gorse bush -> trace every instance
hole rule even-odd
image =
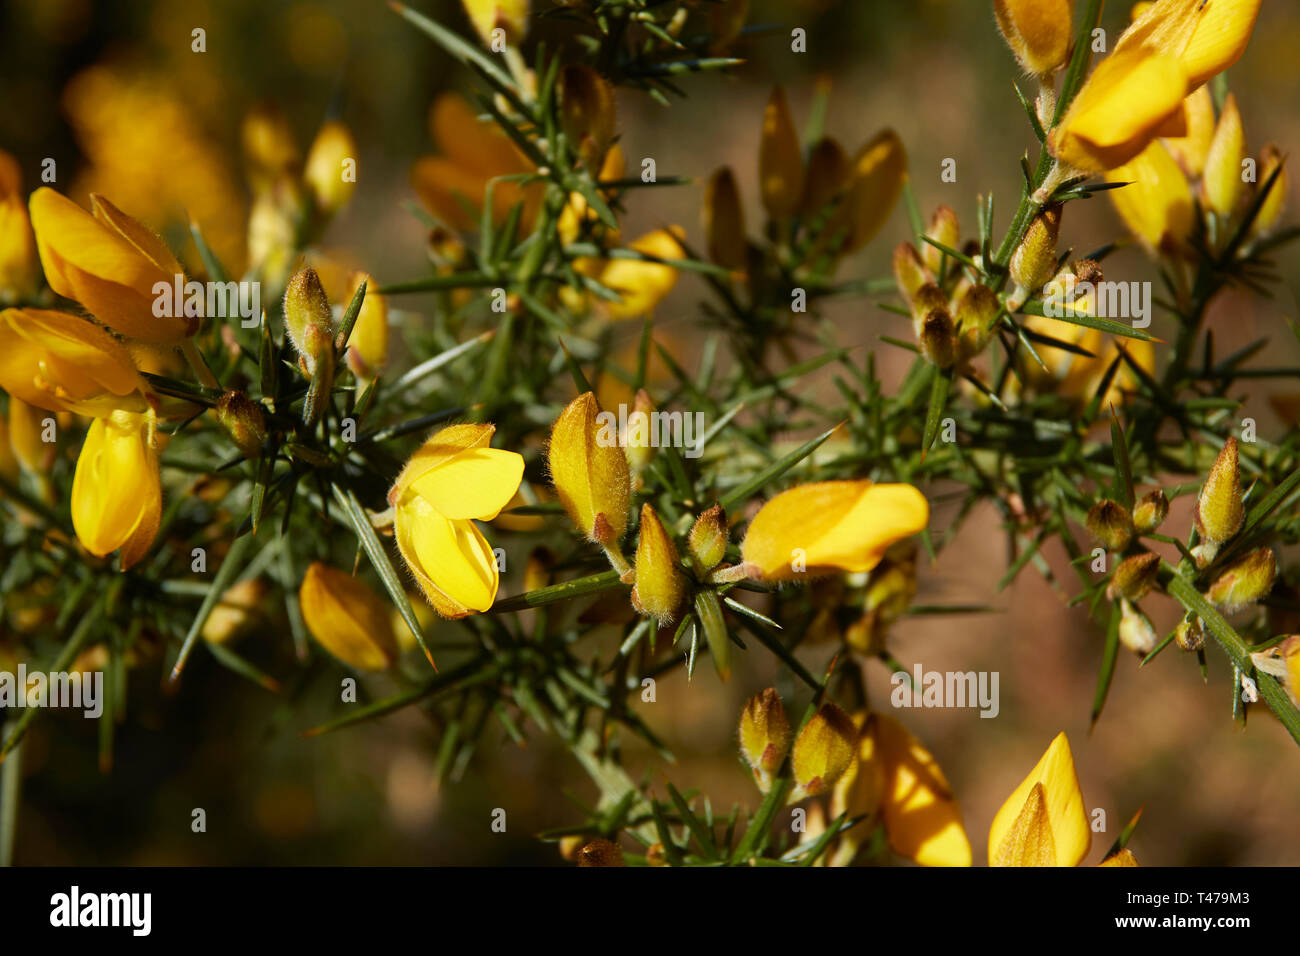
[[[1122,36],[1106,37],[1096,0],[993,0],[994,20],[1025,76],[1006,96],[1039,145],[1022,158],[1019,196],[972,195],[973,224],[945,205],[925,214],[911,185],[905,142],[886,128],[850,150],[825,129],[827,85],[801,122],[777,87],[756,127],[758,196],[744,195],[734,169],[663,170],[622,150],[617,102],[644,96],[671,108],[706,72],[742,70],[747,0],[463,0],[471,31],[392,2],[393,13],[459,64],[472,92],[441,95],[429,113],[435,153],[411,159],[412,212],[427,230],[427,272],[384,284],[340,266],[318,248],[328,223],[367,183],[349,127],[331,118],[303,154],[282,114],[264,106],[245,117],[241,146],[252,202],[244,272],[214,252],[200,219],[188,224],[201,269],[187,270],[153,228],[98,194],[87,208],[48,185],[25,192],[16,161],[0,161],[0,382],[9,403],[0,442],[0,502],[5,510],[0,670],[105,675],[101,763],[108,770],[131,669],[154,669],[175,685],[200,656],[274,691],[298,668],[336,672],[344,691],[322,735],[419,707],[440,732],[439,772],[468,773],[483,739],[554,737],[590,776],[600,796],[542,835],[579,864],[837,864],[897,857],[931,866],[972,863],[959,800],[925,746],[866,687],[870,667],[914,680],[888,648],[889,631],[906,616],[986,612],[988,605],[916,605],[917,582],[979,506],[999,513],[1011,554],[998,588],[1037,572],[1101,631],[1090,717],[1100,718],[1115,669],[1181,655],[1192,669],[1226,661],[1225,719],[1276,719],[1300,743],[1298,587],[1281,549],[1300,538],[1300,432],[1266,435],[1242,410],[1257,381],[1300,376],[1266,361],[1266,339],[1225,355],[1205,326],[1208,309],[1224,290],[1266,298],[1277,282],[1272,255],[1300,231],[1283,226],[1288,168],[1276,146],[1251,154],[1224,72],[1246,51],[1261,0],[1161,0],[1137,5]],[[774,657],[799,706],[757,686],[739,719],[738,750],[761,796],[756,809],[717,813],[705,795],[633,780],[622,758],[635,738],[669,760],[646,708],[663,676],[684,669],[699,696],[753,655]],[[1093,841],[1068,741],[1060,734],[990,822],[990,865],[1079,865]],[[674,223],[626,236],[625,210],[660,189],[700,189],[703,243]],[[888,312],[893,328],[872,350],[842,348],[823,306],[833,298]],[[11,688],[3,741],[10,811],[0,816],[0,859],[13,849],[18,755],[40,707],[17,708]],[[1083,236],[1072,213],[1082,200],[1114,203],[1128,235]],[[1149,281],[1107,280],[1108,256],[1132,242],[1149,254]],[[668,295],[689,317],[690,357],[655,328]],[[895,242],[892,277],[854,275],[857,250]],[[896,388],[877,373],[877,350],[905,354],[911,365]],[[1161,602],[1181,609],[1181,623],[1162,635],[1149,615]],[[1102,865],[1134,865],[1129,825]],[[420,293],[434,300],[421,323],[399,304]],[[1047,553],[1064,553],[1073,579],[1057,578]],[[1294,427],[1297,400],[1282,395],[1276,407]]]

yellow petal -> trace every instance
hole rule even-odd
[[[604,427],[596,421],[600,410],[592,393],[584,393],[567,406],[553,426],[549,454],[551,476],[561,502],[581,533],[593,540],[598,540],[597,517],[601,515],[610,536],[617,542],[626,528],[628,503],[630,495],[630,473],[625,453],[618,444],[615,424]]]
[[[846,210],[849,216],[850,234],[848,247],[849,251],[861,248],[879,232],[897,204],[907,178],[907,158],[902,142],[891,128],[882,131],[861,147],[850,164],[848,191]]]
[[[620,295],[620,302],[603,302],[606,314],[611,320],[622,320],[650,315],[655,308],[674,288],[678,279],[678,270],[674,266],[652,261],[620,258],[610,260],[598,277],[601,283]],[[667,262],[685,258],[685,252],[681,245],[682,231],[679,226],[651,231],[627,245],[630,250]]]
[[[409,490],[422,497],[448,519],[468,519],[493,520],[518,491],[524,468],[523,458],[517,453],[499,449],[480,447],[461,452],[435,467],[425,471],[411,483]]]
[[[1106,859],[1099,864],[1099,867],[1139,867],[1140,865],[1131,851],[1126,848],[1124,848]]]
[[[1106,182],[1129,183],[1121,188],[1108,191],[1109,195],[1128,228],[1152,251],[1181,246],[1189,237],[1194,224],[1195,211],[1190,187],[1182,170],[1162,142],[1156,141],[1130,162],[1105,174]]]
[[[794,745],[791,762],[796,784],[790,799],[798,800],[824,792],[847,770],[854,757],[857,747],[858,728],[848,716],[834,704],[827,703],[822,705],[803,727]]]
[[[762,202],[773,220],[786,219],[796,211],[803,188],[803,159],[799,139],[784,90],[779,86],[774,88],[765,110],[759,153],[759,176]]]
[[[1200,16],[1190,40],[1181,52],[1181,59],[1188,74],[1190,86],[1199,86],[1217,74],[1231,67],[1243,54],[1253,31],[1262,0],[1213,0],[1200,6]]]
[[[1268,234],[1277,223],[1285,207],[1289,187],[1285,159],[1277,147],[1271,144],[1261,152],[1259,167],[1259,189],[1263,189],[1274,172],[1278,171],[1272,186],[1260,207],[1251,229],[1252,236],[1260,236]]]
[[[685,595],[684,579],[676,546],[668,535],[657,515],[649,504],[643,504],[638,545],[635,557],[634,586],[632,594],[633,605],[640,611],[665,626],[673,621]]]
[[[106,225],[166,274],[172,276],[183,275],[184,269],[159,236],[119,209],[102,195],[91,194],[93,217]]]
[[[408,496],[396,507],[394,528],[399,550],[431,604],[445,617],[454,618],[489,609],[497,593],[499,579],[495,556],[489,544],[471,521],[447,519],[419,496]]]
[[[994,819],[989,834],[989,865],[1048,865],[1044,862],[1027,864],[1024,860],[1044,860],[1046,839],[1043,835],[1044,828],[1051,838],[1051,865],[1071,867],[1078,865],[1087,853],[1091,843],[1091,833],[1068,741],[1064,733],[1059,733],[1030,773],[1005,802]]]
[[[136,563],[148,549],[156,535],[161,508],[161,486],[157,457],[152,444],[153,427],[148,414],[116,412],[107,418],[97,418],[92,422],[78,457],[70,500],[71,517],[77,537],[88,551],[101,558],[121,548],[124,570]]]
[[[357,186],[357,145],[349,128],[339,120],[330,120],[322,125],[310,148],[304,165],[303,180],[310,190],[319,209],[327,214],[334,214],[348,202]]]
[[[1245,190],[1242,173],[1242,166],[1246,151],[1243,125],[1234,94],[1229,94],[1224,103],[1206,159],[1201,186],[1201,200],[1208,209],[1224,217],[1232,215],[1244,200]]]
[[[1187,127],[1185,136],[1164,139],[1164,144],[1191,180],[1200,177],[1213,139],[1216,121],[1212,96],[1207,86],[1202,86],[1184,100],[1184,108]]]
[[[1071,43],[1071,5],[1069,0],[994,0],[994,12],[1004,37],[1023,68],[1030,73],[1041,75],[1050,73],[1064,65],[1068,57]]]
[[[741,549],[744,562],[755,565],[765,581],[797,580],[836,570],[860,572],[876,567],[889,545],[924,529],[929,517],[928,502],[918,490],[906,484],[877,484],[865,480],[820,482],[797,486],[768,501],[752,521]]]
[[[316,561],[307,570],[300,589],[299,598],[303,619],[313,636],[335,658],[356,669],[376,671],[387,669],[397,659],[397,646],[387,605],[379,595],[353,576]]]
[[[462,4],[474,27],[486,45],[493,46],[493,31],[498,28],[503,30],[508,44],[516,45],[523,40],[527,25],[526,20],[529,10],[529,0],[462,0]]]
[[[353,276],[345,302],[350,302],[362,282],[366,281],[367,289],[359,314],[348,341],[348,362],[354,373],[363,379],[373,378],[382,371],[387,361],[389,340],[388,311],[386,298],[376,291],[378,285],[371,276],[361,273],[357,273]]]
[[[465,451],[488,447],[495,430],[492,424],[463,423],[445,427],[433,433],[410,458],[399,475],[388,495],[389,504],[396,504],[409,488],[413,482],[428,472],[439,467]]]
[[[935,759],[914,736],[895,720],[877,713],[871,720],[885,774],[882,814],[891,846],[898,855],[926,866],[971,866],[971,848],[962,823],[961,813],[944,776]]]

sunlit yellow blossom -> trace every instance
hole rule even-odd
[[[634,607],[664,626],[673,622],[685,596],[685,581],[676,547],[657,515],[648,503],[642,506],[639,538],[635,561],[632,600]]]
[[[439,97],[431,107],[429,119],[431,135],[441,154],[419,158],[411,169],[412,186],[426,207],[455,230],[466,231],[476,226],[489,181],[496,180],[492,185],[492,216],[496,222],[503,222],[516,202],[524,202],[521,229],[528,230],[544,195],[544,186],[539,183],[522,186],[517,182],[496,178],[532,172],[534,167],[511,140],[494,125],[481,122],[463,97],[448,93]]]
[[[350,302],[363,280],[367,283],[367,290],[358,316],[348,341],[346,360],[353,373],[360,379],[372,379],[382,372],[387,362],[389,339],[387,299],[376,291],[377,285],[373,278],[363,273],[355,273],[352,278],[346,302]]]
[[[1152,253],[1180,249],[1191,234],[1195,219],[1195,209],[1190,186],[1182,170],[1162,142],[1155,141],[1131,161],[1107,173],[1106,182],[1129,184],[1108,193],[1124,222]]]
[[[92,196],[93,216],[75,203],[46,186],[35,191],[30,199],[31,218],[46,279],[57,294],[76,300],[107,325],[127,337],[155,343],[177,343],[195,332],[198,320],[184,315],[182,309],[161,310],[183,314],[155,315],[156,284],[173,285],[183,268],[158,236],[100,196]]]
[[[630,489],[630,472],[625,453],[619,445],[613,426],[605,427],[596,421],[600,411],[594,395],[589,392],[578,397],[565,408],[553,426],[549,451],[550,472],[559,497],[570,517],[581,533],[597,543],[612,544],[621,538],[626,528]]]
[[[649,316],[675,286],[678,279],[678,269],[668,263],[686,257],[682,244],[684,233],[678,226],[651,231],[627,245],[629,250],[664,262],[630,258],[614,258],[609,260],[597,277],[599,282],[620,295],[619,302],[603,302],[605,313],[613,321]]]
[[[529,0],[462,0],[462,4],[473,26],[485,44],[491,46],[493,42],[493,30],[502,29],[507,42],[515,46],[524,39],[527,25],[526,21],[529,11]]]
[[[78,538],[87,551],[101,558],[121,548],[122,570],[129,569],[141,560],[152,544],[159,527],[162,499],[158,458],[155,446],[156,420],[152,411],[138,412],[116,411],[92,422],[77,460],[70,501],[72,523]]]
[[[430,603],[444,617],[455,618],[489,609],[495,598],[500,578],[494,550],[473,522],[493,520],[517,492],[523,473],[523,458],[516,453],[490,447],[494,425],[452,425],[433,434],[409,460],[388,495],[394,510],[394,530],[400,552]]]
[[[869,722],[885,775],[881,811],[891,846],[898,855],[926,866],[970,866],[971,850],[958,805],[936,760],[916,738],[895,719],[876,713]]]
[[[1087,853],[1091,843],[1091,832],[1068,741],[1062,732],[1054,740],[1030,773],[1005,802],[993,820],[989,836],[989,862],[991,866],[1077,866]]]
[[[374,671],[387,669],[396,661],[398,651],[387,604],[381,597],[354,576],[319,562],[313,562],[306,571],[299,592],[299,601],[304,621],[315,639],[335,658],[356,669]]]
[[[919,490],[907,484],[875,484],[868,480],[823,482],[800,485],[781,493],[766,503],[752,520],[742,547],[742,558],[765,582],[800,580],[837,570],[853,572],[867,571],[876,566],[891,543],[924,530],[929,518],[929,504]]]
[[[21,174],[16,160],[6,152],[0,149],[0,304],[9,304],[36,293],[40,275],[37,249],[26,204],[21,192]]]
[[[1144,10],[1121,36],[1112,55],[1117,56],[1138,49],[1152,55],[1176,56],[1186,73],[1189,93],[1217,74],[1231,67],[1242,55],[1251,37],[1262,0],[1160,0]]]
[[[336,213],[346,204],[355,190],[357,181],[357,145],[348,126],[337,120],[331,120],[323,124],[309,150],[304,167],[303,178],[314,198],[318,209],[329,215]]]
[[[790,799],[798,800],[827,791],[848,768],[855,754],[858,729],[850,718],[836,705],[828,703],[822,705],[801,730],[794,744],[791,760],[795,783]]]
[[[994,10],[1001,32],[1021,65],[1030,74],[1047,75],[1062,67],[1068,58],[1071,42],[1071,3],[1067,0],[994,0]]]
[[[103,329],[82,318],[67,313],[40,309],[7,309],[0,313],[0,388],[34,406],[58,412],[68,411],[89,415],[105,415],[116,409],[143,411],[146,407],[147,387],[126,348]]]

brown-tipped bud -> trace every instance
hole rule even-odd
[[[1107,589],[1107,597],[1112,600],[1119,596],[1132,601],[1138,601],[1150,591],[1156,580],[1160,564],[1159,554],[1148,552],[1127,558],[1117,566]]]
[[[718,503],[698,516],[689,533],[688,547],[696,568],[701,574],[706,573],[721,563],[725,556],[729,533],[725,511]]]
[[[564,131],[574,149],[588,170],[594,175],[598,173],[614,137],[616,126],[616,104],[612,85],[591,67],[579,64],[569,64],[564,67],[561,74],[561,118]]]
[[[1094,259],[1081,259],[1076,261],[1071,265],[1077,283],[1089,283],[1095,285],[1103,280],[1104,276],[1102,266]]]
[[[958,250],[960,242],[960,224],[956,213],[950,206],[942,205],[935,210],[925,234],[929,238],[950,249]],[[924,264],[929,270],[937,275],[945,255],[943,251],[933,245],[926,243],[922,252]]]
[[[857,746],[858,728],[848,716],[836,705],[828,703],[823,705],[805,725],[794,745],[792,761],[796,784],[791,799],[795,801],[827,791],[849,766]]]
[[[1206,594],[1207,599],[1226,613],[1231,613],[1250,605],[1266,596],[1271,591],[1276,575],[1276,556],[1270,547],[1261,547],[1250,552],[1227,567],[1214,581]]]
[[[1133,511],[1133,523],[1137,532],[1143,534],[1149,534],[1156,531],[1167,517],[1169,509],[1169,503],[1164,491],[1157,489],[1144,495],[1135,505]]]
[[[746,267],[747,247],[746,225],[739,192],[732,169],[723,167],[715,171],[707,186],[702,212],[710,259],[717,264],[733,270],[742,270]]]
[[[333,317],[329,302],[318,275],[309,265],[295,274],[286,287],[283,306],[287,333],[305,363],[309,375],[314,374],[319,360],[322,343],[327,343],[332,353],[335,334]]]
[[[802,197],[800,201],[800,211],[803,216],[813,218],[825,208],[846,184],[849,171],[849,158],[837,141],[829,137],[825,137],[818,141],[810,152]]]
[[[1041,289],[1056,273],[1057,248],[1062,208],[1061,203],[1052,203],[1042,208],[1031,222],[1019,246],[1013,254],[1010,264],[1010,277],[1018,288],[1031,295]]]
[[[642,506],[639,542],[635,558],[634,583],[631,595],[632,604],[640,613],[653,618],[663,627],[673,621],[685,595],[685,583],[676,547],[649,503]]]
[[[623,867],[625,863],[622,851],[616,843],[604,838],[598,838],[587,843],[578,853],[578,867]]]
[[[1126,600],[1121,600],[1121,616],[1118,628],[1118,636],[1121,644],[1136,654],[1144,657],[1154,649],[1157,643],[1157,634],[1149,619],[1138,609]]]
[[[1102,499],[1095,504],[1089,512],[1086,519],[1086,527],[1091,536],[1106,549],[1119,552],[1127,548],[1132,538],[1134,529],[1131,516],[1128,511],[1111,499]]]
[[[902,242],[896,247],[893,257],[893,272],[899,290],[910,305],[915,301],[918,291],[924,286],[930,285],[937,291],[939,286],[934,285],[934,277],[926,268],[914,245],[909,242]]]
[[[775,689],[770,687],[749,700],[742,713],[739,728],[740,747],[742,755],[753,772],[757,786],[764,794],[770,790],[772,781],[784,760],[790,744],[790,726],[780,698]]]
[[[1001,304],[993,290],[982,284],[974,284],[967,287],[957,301],[954,316],[963,347],[963,354],[967,358],[982,351],[989,341],[1001,310]]]
[[[1240,528],[1244,519],[1244,507],[1240,484],[1238,444],[1236,437],[1229,437],[1213,465],[1199,496],[1194,516],[1195,525],[1201,537],[1207,541],[1217,545],[1231,538]]]
[[[1285,207],[1288,189],[1288,177],[1284,162],[1284,158],[1276,145],[1268,144],[1261,153],[1258,178],[1260,190],[1278,170],[1277,177],[1259,209],[1251,230],[1251,237],[1264,236],[1271,232],[1278,221]]]
[[[254,458],[259,456],[266,434],[265,416],[261,407],[241,391],[226,391],[216,404],[216,415],[219,422],[229,435],[235,445],[246,458]]]
[[[919,337],[926,317],[929,313],[937,309],[946,311],[948,307],[948,298],[935,282],[927,282],[916,289],[911,298],[911,307],[914,333]]]
[[[632,410],[628,416],[626,427],[621,437],[625,453],[632,475],[640,475],[650,464],[656,452],[652,427],[654,406],[647,392],[643,389],[638,389],[634,397]]]
[[[1174,639],[1180,649],[1187,652],[1194,652],[1203,648],[1205,644],[1205,627],[1203,622],[1198,616],[1190,615],[1182,620],[1175,630]]]
[[[954,364],[956,357],[956,343],[955,328],[952,318],[946,309],[934,309],[926,315],[922,323],[919,340],[922,355],[929,361],[940,369],[948,369]]]

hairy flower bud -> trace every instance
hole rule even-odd
[[[663,627],[673,622],[685,595],[685,583],[676,546],[649,504],[643,504],[641,513],[640,536],[635,558],[634,581],[631,597],[633,605],[639,612],[655,619]]]
[[[1019,303],[1042,288],[1056,273],[1057,248],[1062,208],[1062,203],[1052,203],[1041,209],[1031,222],[1020,244],[1013,254],[1010,263],[1010,275],[1018,290],[1017,299]]]
[[[785,92],[780,86],[774,88],[765,111],[759,155],[759,171],[762,202],[772,220],[784,220],[796,212],[803,188],[804,172],[802,150]]]
[[[336,329],[331,309],[318,275],[312,267],[306,267],[292,277],[286,289],[284,303],[286,329],[300,356],[300,364],[311,383],[303,402],[303,422],[313,426],[319,419],[329,398],[334,376],[334,353]]]
[[[926,315],[922,323],[919,341],[922,355],[929,361],[940,369],[948,369],[954,364],[956,357],[956,344],[955,327],[951,316],[946,309],[934,309]]]
[[[926,237],[937,242],[950,249],[958,250],[960,242],[960,227],[957,213],[948,205],[941,205],[935,210],[925,233]],[[945,254],[942,250],[926,242],[922,251],[922,255],[925,266],[933,273],[938,274]]]
[[[701,573],[706,573],[721,563],[725,556],[729,535],[726,514],[720,504],[715,504],[697,517],[689,533],[688,548],[697,570]]]
[[[1119,596],[1132,601],[1138,601],[1150,591],[1156,580],[1160,564],[1160,556],[1150,551],[1127,558],[1117,566],[1107,589],[1107,597],[1112,600]]]
[[[910,299],[913,331],[919,340],[925,319],[932,312],[936,310],[946,311],[948,307],[948,298],[937,284],[931,281],[919,286],[914,292]]]
[[[780,698],[775,689],[770,687],[749,700],[742,713],[739,728],[740,747],[742,755],[753,772],[757,786],[764,794],[770,790],[773,778],[780,768],[790,745],[790,726]]]
[[[255,458],[259,456],[266,433],[265,417],[261,407],[241,391],[226,391],[216,404],[216,414],[218,421],[228,434],[235,445],[246,458]]]
[[[1157,489],[1146,494],[1135,504],[1132,516],[1135,529],[1139,534],[1149,534],[1157,530],[1166,518],[1169,510],[1169,503],[1164,491]]]
[[[626,528],[630,493],[630,475],[627,459],[617,440],[615,424],[598,424],[599,407],[593,393],[588,392],[578,397],[565,408],[553,426],[549,454],[551,476],[562,504],[579,530],[593,542],[611,546],[621,538]]]
[[[1194,519],[1195,525],[1202,538],[1214,545],[1220,544],[1233,536],[1240,528],[1244,520],[1244,506],[1240,483],[1238,444],[1236,437],[1229,437],[1216,459],[1198,498]]]
[[[1226,613],[1232,613],[1260,600],[1271,591],[1277,571],[1275,552],[1269,547],[1260,547],[1233,562],[1214,580],[1206,594],[1207,599]]]
[[[634,397],[633,404],[625,432],[621,437],[625,452],[632,474],[638,476],[649,466],[655,454],[651,424],[654,407],[648,394],[644,389],[638,389]]]
[[[937,290],[938,286],[934,284],[934,277],[925,266],[915,246],[911,243],[904,241],[896,247],[893,257],[893,272],[899,290],[909,304],[913,302],[922,286],[930,285]]]
[[[1146,616],[1125,598],[1121,602],[1121,616],[1118,628],[1118,636],[1121,644],[1138,655],[1144,657],[1154,649],[1157,643],[1157,635],[1153,626]]]
[[[1086,519],[1087,530],[1094,539],[1108,550],[1120,552],[1127,548],[1132,538],[1134,528],[1132,518],[1128,511],[1111,499],[1102,499],[1091,508]]]
[[[1240,206],[1246,194],[1242,173],[1242,163],[1246,154],[1243,124],[1234,95],[1230,93],[1225,100],[1206,159],[1201,182],[1201,200],[1204,207],[1222,217],[1231,216]]]
[[[586,844],[578,853],[578,867],[621,867],[625,865],[622,851],[615,842],[603,838],[598,838]]]
[[[396,661],[398,649],[386,603],[375,592],[352,575],[315,561],[307,570],[300,589],[299,599],[304,621],[314,637],[330,654],[348,666],[362,670],[385,670]]]
[[[858,734],[858,729],[850,718],[836,705],[828,703],[822,705],[801,731],[794,745],[792,760],[796,786],[792,794],[793,802],[825,792],[847,769],[855,753]]]
[[[969,358],[983,350],[993,333],[996,322],[1001,312],[1001,304],[992,289],[982,284],[971,284],[957,301],[954,314],[961,343],[960,351],[963,358]]]
[[[1188,652],[1195,652],[1204,647],[1206,634],[1204,623],[1197,615],[1187,615],[1176,628],[1174,637],[1175,642],[1181,650]]]

